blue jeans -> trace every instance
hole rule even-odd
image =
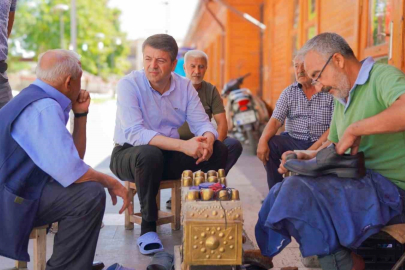
[[[228,137],[227,136],[223,142],[223,144],[227,147],[228,151],[228,158],[225,167],[226,176],[230,170],[234,165],[237,161],[241,154],[243,149],[241,143],[236,139]]]
[[[282,154],[287,151],[294,150],[305,150],[309,148],[313,144],[310,140],[306,141],[292,138],[287,132],[284,132],[279,135],[276,135],[271,138],[268,143],[270,150],[269,161],[266,163],[265,168],[267,172],[267,179],[269,190],[276,184],[282,181],[283,177],[278,171],[281,162],[280,161]]]

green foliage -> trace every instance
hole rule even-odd
[[[125,37],[125,33],[120,31],[119,17],[121,12],[117,9],[108,7],[108,0],[76,0],[77,13],[77,51],[81,56],[81,61],[83,69],[93,74],[98,74],[105,78],[110,74],[122,74],[128,69],[129,65],[126,60],[129,50]],[[11,37],[13,41],[11,47],[16,47],[16,41],[20,42],[21,46],[24,50],[36,52],[35,59],[44,51],[61,47],[60,30],[60,23],[61,15],[64,25],[64,49],[68,48],[70,40],[70,10],[65,11],[55,10],[55,6],[59,4],[64,4],[70,7],[70,0],[19,0],[18,3],[12,35]],[[99,50],[98,43],[101,42],[104,44],[104,48]],[[87,44],[87,50],[83,50],[83,44]]]

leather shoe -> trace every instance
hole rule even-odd
[[[105,266],[103,262],[95,261],[94,261],[92,266],[92,270],[102,270],[104,267]]]
[[[364,160],[364,152],[359,152],[355,155],[350,155],[346,154],[342,155],[337,154],[333,143],[332,145],[319,151],[315,158],[308,160],[288,159],[284,165],[285,168],[298,174],[316,177],[330,174],[334,174],[342,178],[360,178],[364,177],[366,172]]]

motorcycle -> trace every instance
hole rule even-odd
[[[250,90],[246,88],[241,88],[244,79],[250,75],[250,73],[229,81],[224,87],[221,94],[222,97],[227,97],[228,101],[226,107],[226,114],[228,121],[228,130],[231,135],[243,143],[248,143],[252,154],[256,155],[258,141],[263,130],[269,119],[269,115],[265,102],[258,97],[252,94]]]

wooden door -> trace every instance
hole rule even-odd
[[[403,25],[404,7],[404,0],[363,0],[361,4],[362,4],[360,40],[360,60],[371,56],[378,62],[391,64],[403,70],[404,70],[404,63],[403,59],[404,55],[404,29]]]

